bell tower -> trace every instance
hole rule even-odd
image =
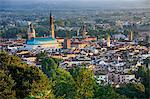
[[[35,29],[33,28],[33,24],[31,23],[29,23],[28,32],[28,40],[31,40],[29,39],[35,38]]]
[[[54,25],[54,19],[52,15],[51,14],[50,12],[50,21],[51,33],[51,37],[54,38],[55,38],[55,34],[54,29],[55,28]]]

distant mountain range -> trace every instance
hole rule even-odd
[[[64,1],[58,0],[36,0],[38,1],[34,0],[19,0],[21,1],[17,0],[0,0],[0,9],[81,9],[90,8],[107,9],[122,9],[139,8],[150,8],[150,0],[136,0],[138,1],[134,0],[129,2],[120,0],[112,1],[111,0],[109,1],[102,0],[101,2],[101,0],[97,1],[90,1],[82,0],[84,1],[66,0],[68,1],[62,0]]]

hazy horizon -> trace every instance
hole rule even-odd
[[[122,8],[150,8],[150,0],[120,0],[122,1],[114,0],[75,0],[77,1],[69,0],[35,0],[37,1],[33,0],[0,0],[0,5],[2,9],[9,8],[16,9],[14,8],[20,9],[18,8],[23,9],[21,8],[26,9],[31,9],[31,8],[35,9],[39,8],[38,9],[57,8],[69,8],[67,9],[72,8],[100,8],[104,9],[107,8],[105,9]]]

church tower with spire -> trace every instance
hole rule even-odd
[[[55,28],[54,25],[54,19],[51,13],[50,14],[50,21],[51,33],[51,37],[54,38],[55,38],[55,34],[54,29]]]
[[[29,23],[28,32],[28,40],[33,39],[31,38],[35,38],[35,30],[32,23]]]

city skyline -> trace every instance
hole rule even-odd
[[[66,99],[137,99],[150,99],[149,90],[150,92],[150,71],[150,65],[149,67],[150,58],[150,0],[0,0],[0,99],[57,99],[61,98]]]

